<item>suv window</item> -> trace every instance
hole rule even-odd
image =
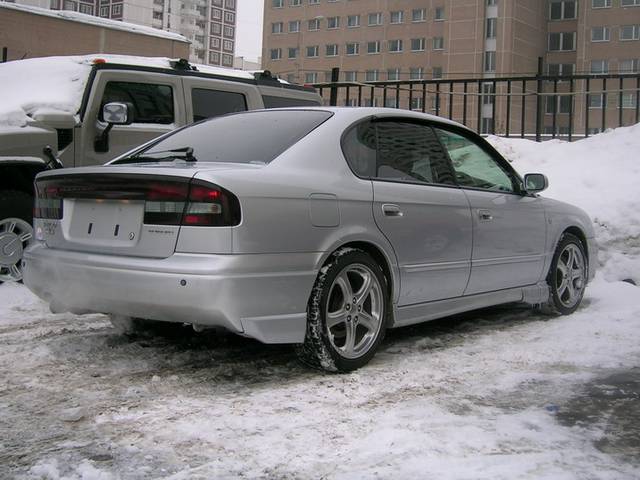
[[[294,98],[277,96],[267,95],[262,95],[263,102],[265,108],[281,108],[285,107],[306,106],[318,106],[321,104],[319,102],[311,100],[307,100]]]
[[[265,164],[270,162],[332,116],[332,112],[303,110],[260,110],[243,113],[226,115],[180,129],[144,150],[137,152],[141,155],[163,152],[189,147],[193,148],[193,156],[200,162],[224,162]],[[127,157],[122,159],[126,163]]]
[[[376,177],[382,179],[442,184],[454,184],[453,174],[441,145],[433,131],[429,126],[413,123],[397,121],[384,121],[377,124],[378,151],[377,172]]]
[[[111,81],[106,84],[101,106],[111,102],[129,102],[133,107],[133,122],[138,123],[170,124],[174,122],[174,111],[173,90],[171,86],[165,85],[152,84],[128,82],[117,82]],[[99,114],[100,121],[103,121],[102,112],[102,107]]]
[[[195,88],[191,91],[194,122],[229,113],[238,112],[247,110],[247,106],[246,99],[244,94],[217,90]]]
[[[452,132],[439,129],[435,129],[451,160],[455,173],[457,183],[462,186],[496,191],[509,192],[515,192],[512,178],[494,158],[470,139]]]

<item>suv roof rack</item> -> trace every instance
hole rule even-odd
[[[273,75],[270,70],[263,70],[265,71],[254,72],[253,74],[255,79],[257,83],[271,83],[281,85],[277,77]]]
[[[198,71],[197,67],[194,66],[189,63],[187,59],[183,58],[182,58],[178,60],[173,60],[169,62],[172,68],[173,68],[177,70]]]

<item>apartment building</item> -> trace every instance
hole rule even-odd
[[[340,102],[352,104],[399,106],[403,108],[424,109],[455,117],[478,118],[479,129],[484,132],[521,128],[528,132],[535,129],[536,99],[528,95],[533,85],[493,83],[496,78],[536,75],[541,57],[545,74],[560,75],[574,73],[637,72],[640,53],[640,0],[265,0],[262,66],[292,82],[313,83],[329,81],[332,67],[340,68],[342,82],[359,82],[434,79],[474,79],[468,86],[444,84],[437,93],[430,84],[425,95],[407,93],[407,87],[394,92],[366,91],[347,99],[342,91]],[[567,86],[559,82],[548,87],[558,95],[549,95],[543,102],[545,132],[564,134],[568,126],[566,116],[571,109],[572,120],[583,122],[588,103],[570,95],[559,95],[567,90]],[[632,105],[636,97],[634,92],[624,91],[624,105]],[[597,109],[598,101],[595,96],[589,96],[590,108]],[[508,108],[511,120],[509,126],[501,113]],[[602,88],[594,82],[591,87]]]
[[[151,27],[181,34],[191,42],[189,61],[233,68],[236,34],[236,0],[15,0],[15,3],[30,5],[55,10],[66,10]]]

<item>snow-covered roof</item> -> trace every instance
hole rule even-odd
[[[0,2],[0,8],[3,8],[22,11],[44,16],[88,24],[100,27],[140,34],[189,43],[185,37],[179,34],[145,26],[103,18],[71,11],[61,10],[52,10],[26,5],[19,5],[11,3]]]
[[[97,53],[83,56],[60,56],[37,58],[0,63],[0,99],[0,126],[24,126],[34,114],[45,109],[73,113],[78,112],[93,63],[97,59],[103,59],[108,63],[172,69],[169,58],[161,57],[144,57],[104,54]],[[199,72],[252,80],[254,76],[250,73],[244,71],[204,65],[195,65]]]

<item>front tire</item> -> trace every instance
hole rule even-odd
[[[561,314],[566,315],[573,313],[579,306],[582,300],[587,283],[588,269],[588,262],[582,242],[573,234],[567,233],[562,236],[555,252],[547,279],[551,294],[549,305],[552,309]]]
[[[386,333],[389,301],[389,288],[383,271],[373,258],[364,251],[350,248],[345,248],[335,253],[321,270],[316,280],[308,303],[307,314],[307,331],[304,343],[297,348],[298,357],[308,365],[328,371],[348,372],[361,367],[368,363],[375,354]]]
[[[22,280],[22,258],[24,250],[33,240],[33,199],[29,194],[19,191],[9,190],[0,192],[0,284],[4,282]]]

